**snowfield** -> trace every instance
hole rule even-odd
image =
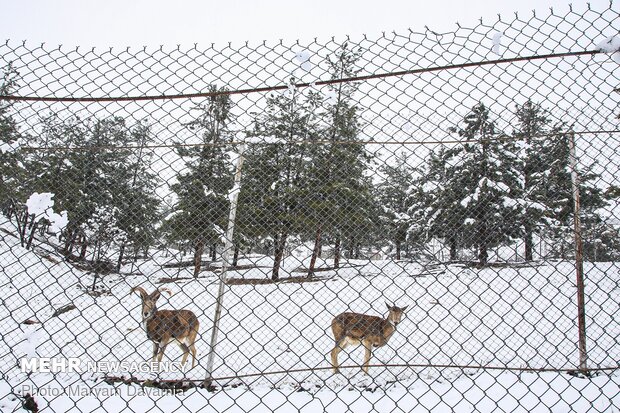
[[[578,361],[574,268],[571,262],[549,262],[537,266],[476,269],[458,265],[425,267],[421,264],[376,260],[345,261],[341,270],[317,272],[321,280],[312,282],[227,285],[214,373],[216,390],[194,389],[176,395],[151,387],[103,382],[104,373],[21,373],[19,359],[34,357],[79,358],[82,362],[117,361],[142,362],[150,357],[152,346],[140,325],[140,298],[128,292],[136,284],[149,290],[164,285],[176,294],[160,298],[159,308],[188,308],[199,316],[198,365],[185,373],[132,372],[126,379],[204,380],[218,281],[217,274],[205,270],[197,280],[191,277],[193,268],[163,268],[175,258],[155,250],[151,259],[125,265],[121,274],[108,275],[98,282],[111,292],[97,297],[84,292],[93,282],[92,276],[65,262],[51,248],[35,241],[35,252],[25,250],[8,231],[12,227],[7,222],[0,227],[0,410],[18,411],[28,385],[40,410],[54,412],[157,411],[224,411],[231,412],[348,411],[457,411],[461,412],[482,411],[592,411],[617,412],[620,408],[620,376],[613,368],[588,379],[561,372],[510,371],[478,368],[482,366],[542,369],[575,369]],[[617,263],[585,263],[589,367],[617,367],[620,356],[620,277]],[[333,376],[328,358],[334,344],[330,328],[331,318],[345,310],[385,316],[385,301],[411,307],[386,347],[374,349],[371,364],[392,364],[401,366],[373,366],[365,377],[358,366],[364,356],[362,348],[348,348],[339,355],[345,374]],[[239,262],[257,267],[228,273],[231,278],[269,278],[271,258],[251,256]],[[293,255],[286,258],[281,278],[304,275],[293,271],[303,264]],[[179,362],[181,351],[170,344],[165,356]],[[54,311],[70,303],[77,308],[52,318]],[[159,283],[160,278],[177,278],[176,282]],[[21,324],[26,320],[39,320],[39,324]]]

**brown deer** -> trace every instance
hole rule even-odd
[[[175,340],[183,352],[182,365],[184,366],[191,350],[192,356],[192,368],[195,366],[196,356],[195,342],[199,328],[199,322],[195,314],[189,310],[158,310],[156,304],[161,292],[166,292],[172,297],[172,291],[165,287],[161,287],[149,295],[142,287],[132,287],[131,293],[136,292],[140,294],[142,302],[142,316],[143,324],[147,334],[147,338],[153,342],[153,356],[151,360],[161,362],[167,345]]]
[[[380,347],[386,344],[396,329],[397,324],[399,323],[404,312],[408,306],[400,308],[395,305],[391,306],[386,303],[389,311],[387,319],[379,317],[356,313],[345,312],[335,317],[332,322],[332,329],[336,343],[331,353],[332,364],[335,374],[339,372],[338,356],[339,352],[350,344],[362,344],[365,348],[365,357],[362,369],[368,375],[369,363],[372,352],[372,347]]]

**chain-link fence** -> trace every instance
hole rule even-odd
[[[334,411],[582,411],[619,412],[620,290],[619,152],[620,16],[614,3],[605,9],[584,8],[502,17],[445,33],[425,32],[384,33],[381,37],[306,42],[248,43],[216,48],[73,49],[8,41],[1,46],[0,121],[0,314],[0,407],[4,410],[104,412],[131,411]]]

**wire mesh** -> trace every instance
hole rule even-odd
[[[497,19],[445,33],[411,31],[359,38],[181,48],[73,49],[8,41],[0,46],[0,295],[0,406],[3,411],[340,411],[620,411],[619,230],[618,92],[620,55],[619,14],[612,2],[609,7],[573,9]]]

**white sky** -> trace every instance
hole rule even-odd
[[[533,9],[546,13],[551,6],[563,13],[569,8],[567,0],[429,0],[308,0],[304,1],[282,0],[98,0],[0,0],[0,40],[27,41],[33,43],[45,42],[49,46],[60,44],[67,46],[101,47],[194,45],[208,46],[212,43],[223,46],[229,42],[288,40],[309,40],[315,37],[323,39],[333,36],[366,34],[374,37],[382,31],[410,29],[423,32],[425,24],[435,31],[454,30],[456,21],[466,26],[475,26],[480,18],[495,21],[498,13],[511,20],[515,11],[524,19],[529,18]],[[590,0],[591,4],[600,8],[608,6],[609,0]],[[581,10],[586,0],[572,0],[573,5]],[[613,7],[620,7],[619,1]]]

